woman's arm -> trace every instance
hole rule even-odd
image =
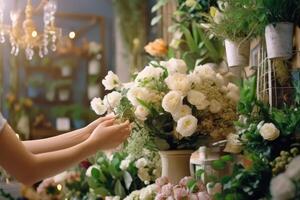
[[[110,115],[103,117],[99,118],[87,126],[83,128],[70,132],[57,136],[45,139],[27,141],[23,141],[23,143],[26,148],[27,149],[34,154],[36,154],[48,152],[55,151],[71,147],[80,143],[86,140],[97,126],[102,122],[106,120],[111,119],[115,116]]]
[[[0,165],[9,173],[21,182],[30,185],[42,179],[56,174],[75,164],[97,152],[99,150],[104,150],[108,148],[114,148],[128,137],[130,131],[129,122],[117,125],[113,125],[114,119],[112,119],[99,124],[90,137],[85,141],[75,146],[66,149],[35,155],[28,151],[25,147],[17,138],[14,131],[7,124],[0,135]]]

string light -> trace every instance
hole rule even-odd
[[[69,38],[72,39],[74,39],[76,37],[76,33],[73,31],[72,30],[69,34]]]

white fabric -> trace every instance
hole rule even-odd
[[[2,132],[2,128],[3,130],[5,123],[6,125],[6,121],[0,112],[0,134]]]

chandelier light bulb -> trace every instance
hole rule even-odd
[[[74,39],[76,37],[76,33],[73,31],[72,30],[69,34],[69,38],[72,39]]]
[[[36,38],[38,34],[36,33],[38,32],[34,30],[34,32],[33,30],[31,34],[33,38]]]

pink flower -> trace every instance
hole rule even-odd
[[[205,191],[206,191],[206,187],[203,183],[202,181],[198,181],[197,184],[198,191],[197,189],[198,192]]]
[[[186,198],[184,197],[188,197],[188,192],[185,188],[178,186],[173,189],[175,199],[178,200],[182,200]]]
[[[201,200],[203,199],[199,199],[197,195],[198,194],[191,194],[188,196],[188,200]]]
[[[156,185],[160,187],[162,187],[164,185],[168,184],[169,182],[168,178],[166,177],[161,177],[157,179],[156,180]]]
[[[200,200],[210,200],[210,197],[208,193],[206,192],[199,192],[197,195],[199,199]]]
[[[167,198],[161,193],[160,193],[156,195],[155,200],[164,200]]]
[[[179,185],[183,187],[186,187],[189,181],[194,180],[192,177],[184,177],[184,178],[180,180]]]
[[[170,183],[167,184],[163,186],[162,185],[161,192],[165,197],[167,197],[172,196],[173,190],[173,185]]]

